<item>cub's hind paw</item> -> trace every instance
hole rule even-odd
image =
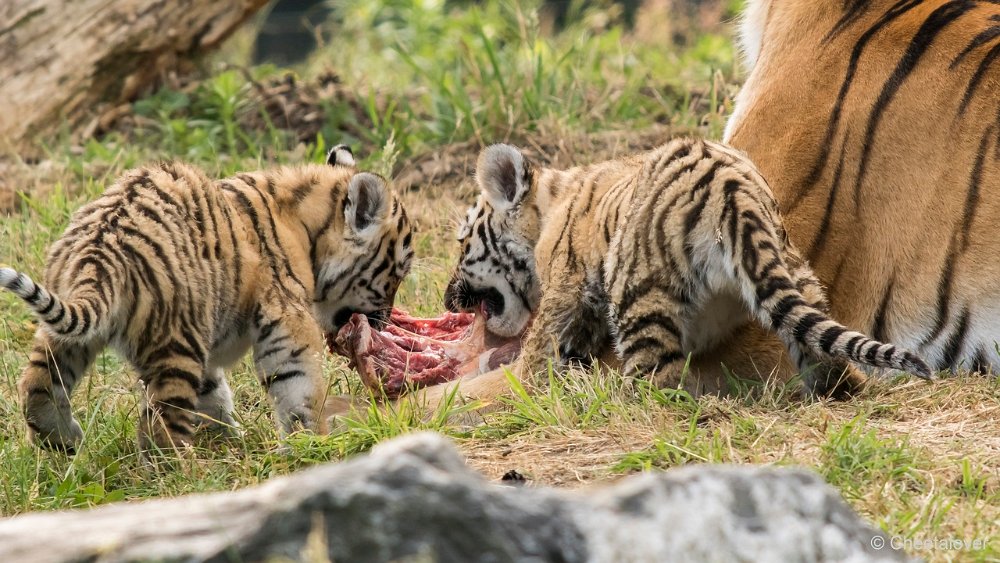
[[[209,414],[201,411],[196,418],[196,434],[206,433],[214,437],[233,438],[240,436],[242,433],[241,425],[228,413],[221,415],[218,413]]]
[[[83,438],[82,428],[76,420],[70,419],[68,424],[58,425],[54,428],[46,429],[34,422],[29,418],[27,422],[28,426],[28,436],[31,442],[43,449],[54,451],[60,451],[70,455],[75,454],[78,447],[82,442]]]
[[[856,367],[846,362],[825,362],[811,366],[806,372],[802,372],[803,392],[807,397],[827,398],[843,400],[855,395],[863,389],[868,380],[868,376]]]

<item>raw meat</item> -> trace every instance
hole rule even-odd
[[[471,313],[457,313],[445,312],[442,316],[435,318],[417,318],[398,308],[393,308],[389,323],[417,335],[439,340],[454,341],[462,337],[474,323],[475,315]]]
[[[498,342],[488,347],[486,343],[485,316],[466,313],[448,313],[436,318],[416,318],[399,309],[393,309],[389,323],[383,331],[374,330],[364,315],[355,314],[335,337],[328,336],[328,345],[333,352],[346,356],[367,387],[391,398],[396,398],[408,389],[436,384],[489,371],[515,360],[520,349],[520,339]]]

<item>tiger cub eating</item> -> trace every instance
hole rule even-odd
[[[444,296],[450,311],[484,310],[489,332],[509,338],[527,331],[515,376],[523,378],[544,368],[550,357],[562,360],[602,358],[612,345],[628,374],[650,377],[657,386],[680,385],[688,355],[712,348],[747,320],[755,320],[779,334],[802,375],[807,393],[828,393],[846,372],[849,379],[865,378],[847,362],[907,371],[926,378],[932,373],[923,360],[908,351],[849,330],[829,317],[824,292],[815,275],[785,234],[777,205],[765,180],[745,156],[722,144],[697,140],[674,140],[650,152],[567,170],[536,168],[517,148],[507,145],[490,145],[480,154],[476,175],[482,193],[459,230],[461,257]],[[470,381],[466,389],[478,390],[480,398],[503,391],[504,376],[499,372]]]
[[[71,411],[69,397],[100,350],[110,345],[137,370],[144,392],[138,432],[142,450],[177,448],[191,443],[196,428],[206,422],[234,427],[232,395],[223,371],[251,349],[259,378],[273,404],[281,433],[301,428],[323,431],[321,413],[326,387],[322,374],[323,332],[335,332],[356,312],[387,319],[397,290],[412,263],[411,230],[404,208],[382,177],[357,170],[352,152],[342,144],[330,152],[326,163],[270,169],[212,181],[195,167],[178,163],[162,163],[128,171],[99,198],[76,211],[65,234],[49,250],[44,287],[11,268],[0,268],[0,285],[21,297],[35,312],[41,322],[18,387],[30,437],[40,446],[73,451],[84,436]]]

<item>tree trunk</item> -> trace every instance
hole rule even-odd
[[[268,0],[3,0],[0,4],[0,149],[13,150],[26,154],[38,153],[41,142],[62,128],[86,134],[94,130],[97,116],[130,100],[162,73],[175,67],[177,63],[217,44]]]

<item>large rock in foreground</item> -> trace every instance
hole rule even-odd
[[[886,537],[853,514],[835,491],[809,472],[791,469],[726,466],[696,466],[632,477],[606,488],[568,491],[491,484],[466,467],[451,443],[436,434],[415,434],[380,445],[368,456],[306,470],[244,491],[114,505],[91,510],[29,514],[0,522],[0,561],[107,561],[163,560],[259,561],[277,558],[363,562],[368,561],[595,561],[901,561],[906,557],[889,549]]]

